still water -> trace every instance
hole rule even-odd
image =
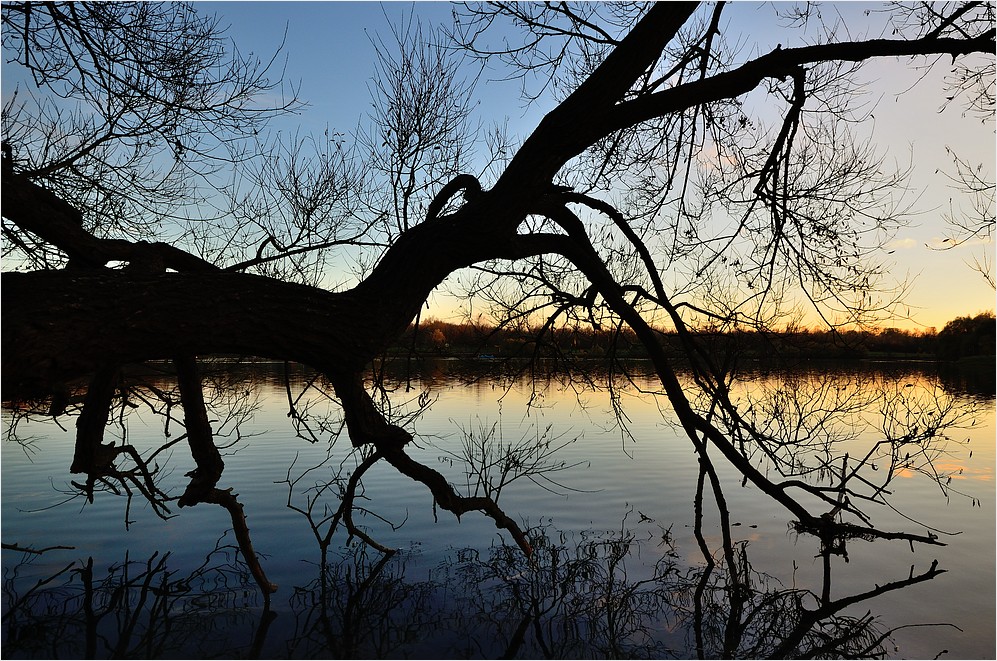
[[[853,454],[874,444],[883,427],[918,418],[927,402],[949,412],[972,411],[938,441],[932,463],[900,470],[889,485],[891,506],[867,507],[877,528],[940,536],[944,546],[851,539],[844,554],[821,558],[817,540],[792,530],[791,515],[714,458],[729,519],[722,519],[708,481],[703,487],[694,450],[639,363],[610,398],[606,373],[589,380],[533,373],[511,377],[486,365],[440,360],[391,378],[393,417],[417,432],[410,455],[441,472],[462,493],[474,493],[477,483],[463,459],[469,452],[496,477],[509,454],[477,456],[475,448],[549,448],[550,456],[519,455],[519,476],[498,493],[498,504],[528,532],[535,554],[529,562],[506,533],[477,511],[456,517],[436,507],[427,489],[379,463],[363,477],[354,522],[377,543],[399,551],[388,557],[329,525],[357,459],[345,437],[332,443],[339,429],[337,406],[314,388],[309,374],[293,372],[287,388],[283,365],[249,365],[217,372],[213,426],[226,463],[220,486],[237,493],[268,579],[279,586],[267,608],[234,541],[231,518],[223,508],[204,503],[159,517],[134,483],[133,497],[100,491],[90,504],[73,484],[74,419],[16,418],[7,408],[2,458],[3,657],[8,658],[158,657],[169,658],[493,658],[660,658],[879,655],[907,658],[993,658],[995,651],[994,389],[992,364],[977,373],[925,365],[820,365],[782,373],[748,372],[733,393],[739,401],[778,406],[784,392],[814,420],[831,396],[842,414],[820,427]],[[158,466],[157,486],[175,498],[183,491],[192,462],[178,424],[140,404],[108,429]],[[546,462],[547,473],[522,469],[531,462]],[[819,612],[821,603],[841,606],[832,613]],[[289,397],[301,416],[289,419]],[[759,470],[775,470],[759,457]]]

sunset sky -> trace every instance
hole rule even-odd
[[[868,80],[865,99],[874,117],[863,127],[900,167],[913,162],[914,172],[905,201],[913,205],[909,223],[894,236],[883,255],[894,280],[912,284],[906,300],[913,321],[898,320],[894,325],[908,328],[941,327],[949,318],[994,309],[994,291],[969,264],[993,253],[993,245],[973,240],[953,250],[942,250],[946,229],[941,216],[951,209],[956,213],[970,204],[956,196],[945,174],[955,171],[946,146],[966,160],[981,165],[992,181],[995,158],[993,121],[985,125],[955,105],[939,112],[944,97],[939,82],[948,69],[946,61],[939,62],[938,71],[919,81],[922,73],[903,61],[887,60],[870,63],[861,74]],[[368,85],[374,72],[372,36],[376,33],[388,34],[389,21],[398,21],[413,11],[426,25],[450,21],[451,7],[447,3],[301,2],[198,2],[197,11],[217,14],[242,54],[253,53],[265,59],[285,40],[286,79],[299,87],[299,97],[309,104],[298,116],[281,120],[281,131],[320,134],[325,128],[348,133],[366,120],[372,100]],[[801,44],[791,30],[780,29],[772,4],[735,3],[725,11],[727,40],[744,44],[743,56]],[[486,125],[508,117],[510,132],[524,139],[554,102],[547,100],[526,109],[518,99],[519,82],[491,79],[487,78],[477,86],[478,115]],[[881,4],[841,3],[823,6],[824,19],[832,23],[842,13],[852,38],[890,36],[883,28],[884,17],[875,11]],[[455,302],[438,295],[432,302],[435,316],[453,319]],[[10,92],[9,84],[4,85],[5,98]]]
[[[953,250],[941,251],[946,229],[941,215],[953,205],[956,211],[969,204],[955,197],[944,174],[954,171],[946,147],[992,173],[995,159],[993,124],[982,126],[978,118],[963,116],[961,106],[939,110],[944,97],[938,82],[948,69],[942,61],[937,72],[918,83],[921,73],[895,59],[870,63],[862,74],[869,80],[866,103],[874,104],[872,134],[879,144],[888,145],[888,156],[902,166],[909,161],[916,166],[907,200],[916,212],[888,245],[884,256],[894,280],[912,283],[906,300],[913,322],[897,320],[899,327],[941,327],[949,318],[994,309],[994,291],[970,265],[994,248],[973,240]],[[300,83],[300,96],[311,105],[295,120],[303,131],[321,132],[326,126],[347,132],[363,120],[371,102],[367,83],[373,74],[373,47],[369,38],[414,11],[426,25],[450,20],[450,7],[447,3],[283,2],[227,2],[200,4],[199,9],[216,12],[231,29],[231,35],[242,50],[269,53],[281,42],[286,25],[287,78]],[[736,3],[726,11],[728,40],[740,33],[747,48],[765,52],[779,43],[786,47],[795,45],[791,31],[780,29],[771,5]],[[482,118],[487,122],[508,116],[510,130],[525,138],[552,103],[525,109],[518,98],[518,82],[491,80],[477,88]],[[879,4],[839,3],[824,7],[824,19],[831,23],[841,13],[852,36],[884,37]],[[451,302],[438,297],[434,302],[438,316],[449,317]]]

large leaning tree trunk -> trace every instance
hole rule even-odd
[[[350,290],[336,292],[223,269],[167,244],[101,239],[83,229],[78,211],[4,161],[2,211],[4,219],[69,256],[65,269],[2,274],[3,396],[58,396],[72,380],[89,379],[92,389],[84,405],[98,410],[89,420],[106,420],[109,369],[142,360],[171,359],[189,367],[189,357],[225,353],[294,361],[320,369],[334,386],[353,445],[373,445],[376,454],[430,489],[439,505],[459,515],[472,509],[485,512],[529,550],[520,528],[489,499],[460,497],[439,473],[412,460],[404,450],[411,433],[387,421],[363,386],[363,371],[376,356],[400,338],[436,286],[459,269],[492,260],[518,260],[547,255],[560,256],[588,280],[591,292],[638,334],[680,422],[706,463],[710,446],[732,463],[750,482],[787,508],[802,526],[829,544],[845,525],[802,506],[793,493],[803,491],[836,512],[853,507],[836,492],[810,488],[798,481],[774,482],[754,468],[725,431],[693,407],[653,329],[634,305],[635,296],[654,302],[683,328],[648,249],[616,210],[602,200],[554,184],[567,163],[612,134],[713,101],[737,98],[772,80],[806,81],[809,66],[825,62],[933,54],[993,53],[994,30],[978,36],[952,38],[933,33],[917,39],[879,39],[773,50],[726,72],[696,77],[636,95],[630,93],[644,73],[652,68],[697,8],[695,3],[654,4],[580,86],[546,116],[487,191],[470,175],[461,175],[440,190],[422,221],[401,233],[366,278]],[[652,290],[633,287],[616,280],[587,235],[578,207],[606,215],[621,229],[641,261]],[[90,471],[101,471],[100,430],[90,423],[77,427],[80,437],[88,436]],[[705,366],[699,379],[731,419],[741,419]],[[933,537],[878,531],[869,526],[861,534],[933,542]],[[524,221],[531,216],[549,219],[549,231],[526,231]],[[802,95],[792,103],[786,127],[794,128],[803,101]],[[775,146],[772,161],[777,163],[795,129]],[[204,467],[212,476],[201,492],[209,495],[219,470]]]

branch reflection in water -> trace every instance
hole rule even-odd
[[[358,543],[314,566],[315,579],[295,589],[282,616],[266,607],[237,548],[220,542],[201,566],[186,574],[169,567],[169,554],[155,554],[141,562],[126,557],[101,574],[93,558],[77,562],[25,589],[16,587],[19,564],[7,569],[4,658],[132,658],[288,657],[295,658],[677,658],[884,657],[891,633],[870,614],[852,616],[840,611],[883,593],[934,578],[941,572],[934,566],[864,593],[828,600],[805,589],[785,588],[774,577],[752,570],[747,542],[728,543],[712,551],[703,546],[705,562],[688,567],[681,561],[669,530],[628,513],[617,532],[567,534],[549,526],[533,529],[534,560],[526,562],[516,546],[495,545],[483,553],[471,548],[455,551],[423,581],[406,578],[407,552],[384,554]],[[658,558],[646,566],[647,555]]]
[[[570,476],[599,446],[587,435],[584,449],[564,427],[537,424],[517,435],[485,420],[448,439],[422,435],[423,455],[449,465],[448,479],[472,498],[481,490],[498,503],[497,486],[516,484],[502,500],[507,511],[546,515],[539,526],[525,526],[530,559],[516,547],[489,542],[467,521],[443,552],[390,551],[427,531],[424,523],[398,530],[409,509],[382,510],[385,486],[372,468],[377,454],[315,442],[324,460],[282,466],[287,499],[279,530],[256,539],[265,565],[292,550],[278,540],[301,539],[302,514],[319,553],[311,569],[297,569],[272,606],[253,575],[260,559],[229,532],[198,567],[167,552],[109,557],[107,551],[68,564],[68,549],[52,549],[40,554],[5,545],[4,657],[232,656],[237,657],[514,657],[527,658],[887,656],[895,652],[889,636],[907,624],[881,623],[871,613],[883,597],[937,577],[949,568],[917,552],[908,560],[884,561],[832,589],[833,558],[847,555],[855,535],[836,525],[831,536],[817,533],[816,577],[797,578],[796,557],[766,557],[766,540],[745,535],[732,515],[765,505],[741,500],[745,491],[706,450],[642,486],[659,509],[626,505],[601,487],[607,482],[638,488],[603,472],[594,488]],[[899,479],[918,473],[948,498],[974,491],[959,484],[963,464],[944,462],[968,448],[943,436],[992,406],[992,394],[975,396],[930,374],[877,372],[816,378],[814,373],[753,376],[750,388],[734,392],[739,410],[773,421],[754,425],[768,435],[744,455],[762,463],[787,483],[829,484],[835,489],[803,491],[842,510],[863,490],[866,506],[880,505]],[[278,391],[285,395],[298,436],[313,441],[338,437],[336,417],[323,412],[321,397],[302,398],[315,382],[309,378],[245,379],[225,367],[219,381],[215,429],[229,432],[233,446],[259,431],[250,421]],[[128,443],[157,487],[144,493],[104,487],[126,496],[126,523],[140,517],[129,504],[136,493],[156,495],[150,513],[165,517],[183,481],[170,485],[167,458],[175,437],[160,443],[132,432]],[[573,507],[557,501],[572,490],[569,503],[589,494],[601,500],[600,522],[613,506],[628,513],[614,533],[562,523]],[[780,436],[779,417],[801,414],[813,427],[807,438],[822,441],[809,447]],[[236,466],[264,438],[256,437],[236,456],[226,446],[227,478],[247,493],[251,476]],[[28,440],[32,411],[22,408],[7,430],[9,439]],[[539,499],[522,501],[524,480],[557,474]],[[515,379],[490,382],[534,401],[545,394],[535,381],[520,393]],[[922,430],[917,438],[893,438],[892,425],[902,417]],[[877,423],[858,436],[835,424],[845,418],[856,424],[877,414]],[[409,411],[394,410],[399,419],[424,413],[430,402],[416,395]],[[315,556],[315,546],[293,549],[291,562]],[[548,392],[570,389],[554,375],[546,375]],[[166,403],[167,383],[144,384]],[[853,447],[867,448],[845,465],[838,460]],[[693,488],[667,492],[667,480],[684,481]],[[613,433],[636,432],[644,444],[654,441],[636,426]],[[454,426],[453,411],[430,409]],[[723,487],[740,489],[732,508]],[[873,544],[885,549],[909,544],[883,540]],[[119,485],[145,483],[119,473]],[[38,568],[38,556],[61,558]],[[175,423],[165,403],[165,428]],[[262,512],[250,497],[246,512]],[[801,553],[814,553],[805,535]],[[369,499],[363,482],[376,480]],[[946,619],[910,620],[915,626]],[[130,428],[121,423],[121,447]],[[130,399],[121,397],[122,421]]]
[[[183,658],[257,654],[274,613],[255,608],[259,597],[253,578],[237,547],[224,543],[226,534],[193,572],[170,567],[171,553],[154,553],[144,560],[133,560],[129,553],[104,569],[93,557],[71,561],[59,571],[28,584],[21,576],[37,556],[37,551],[6,548],[23,553],[17,564],[6,561],[3,589],[5,603],[3,656],[9,658]],[[237,633],[253,628],[258,632],[251,649],[241,651]]]

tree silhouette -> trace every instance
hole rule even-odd
[[[391,416],[390,393],[364,382],[370,363],[406,332],[433,291],[463,269],[472,269],[471,291],[501,304],[504,323],[539,316],[546,331],[578,320],[630,330],[645,351],[681,426],[705,463],[721,456],[831,550],[852,535],[937,543],[935,536],[875,529],[862,504],[885,499],[885,486],[867,481],[859,465],[820,455],[820,470],[798,467],[774,479],[755,466],[756,452],[778,459],[784,430],[772,430],[731,396],[736,366],[731,355],[711,353],[689,328],[691,320],[709,321],[718,329],[764,326],[782,315],[792,288],[831,324],[861,322],[887,307],[877,289],[882,267],[869,259],[904,211],[895,197],[905,173],[888,171],[874,146],[850,134],[855,73],[863,61],[887,58],[902,66],[955,60],[965,72],[951,93],[992,107],[993,5],[969,2],[896,8],[890,38],[849,39],[828,25],[813,44],[741,55],[725,38],[725,5],[492,5],[459,11],[449,36],[458,50],[439,49],[417,29],[396,30],[399,59],[381,42],[377,126],[356,148],[298,140],[261,152],[258,137],[264,119],[296,105],[295,99],[261,107],[256,99],[275,88],[259,60],[224,59],[217,25],[185,5],[7,3],[3,9],[6,66],[25,66],[40,90],[31,104],[17,97],[5,105],[2,210],[6,252],[28,271],[3,273],[3,396],[49,399],[52,415],[81,404],[73,471],[88,475],[84,490],[105,479],[125,480],[161,503],[149,464],[131,448],[102,442],[110,411],[124,402],[121,369],[144,360],[173,360],[179,395],[166,398],[181,410],[196,470],[180,504],[222,502],[238,521],[241,506],[216,485],[222,473],[194,356],[234,354],[302,363],[321,373],[338,402],[349,438],[364,454],[358,472],[381,460],[430,490],[438,506],[457,515],[482,510],[530,553],[528,538],[490,495],[462,495],[440,473],[405,452],[412,433]],[[490,134],[491,158],[478,177],[466,173],[467,87],[449,58],[462,54],[470,58],[505,59],[525,78],[544,80],[559,100],[517,149],[498,131]],[[367,248],[354,262],[356,283],[336,290],[322,287],[318,275],[343,246]],[[236,224],[222,217],[185,221],[184,204],[210,195],[229,199]],[[657,330],[663,322],[675,328],[692,376],[681,380]],[[883,435],[889,448],[928,441],[938,425]],[[521,41],[489,49],[489,31],[508,19],[520,27]],[[218,176],[229,165],[258,185],[256,196]],[[813,10],[785,10],[790,28],[820,20]],[[63,114],[55,99],[79,101],[80,114]],[[137,468],[126,477],[114,466],[128,454]],[[253,159],[257,153],[276,154],[277,166]],[[74,401],[71,395],[77,379],[90,381]],[[761,99],[766,116],[748,110]],[[952,423],[945,410],[931,420]]]
[[[997,329],[995,329],[995,319],[993,313],[982,313],[971,317],[959,317],[947,323],[937,336],[937,354],[943,359],[957,359],[962,357],[993,354]]]

